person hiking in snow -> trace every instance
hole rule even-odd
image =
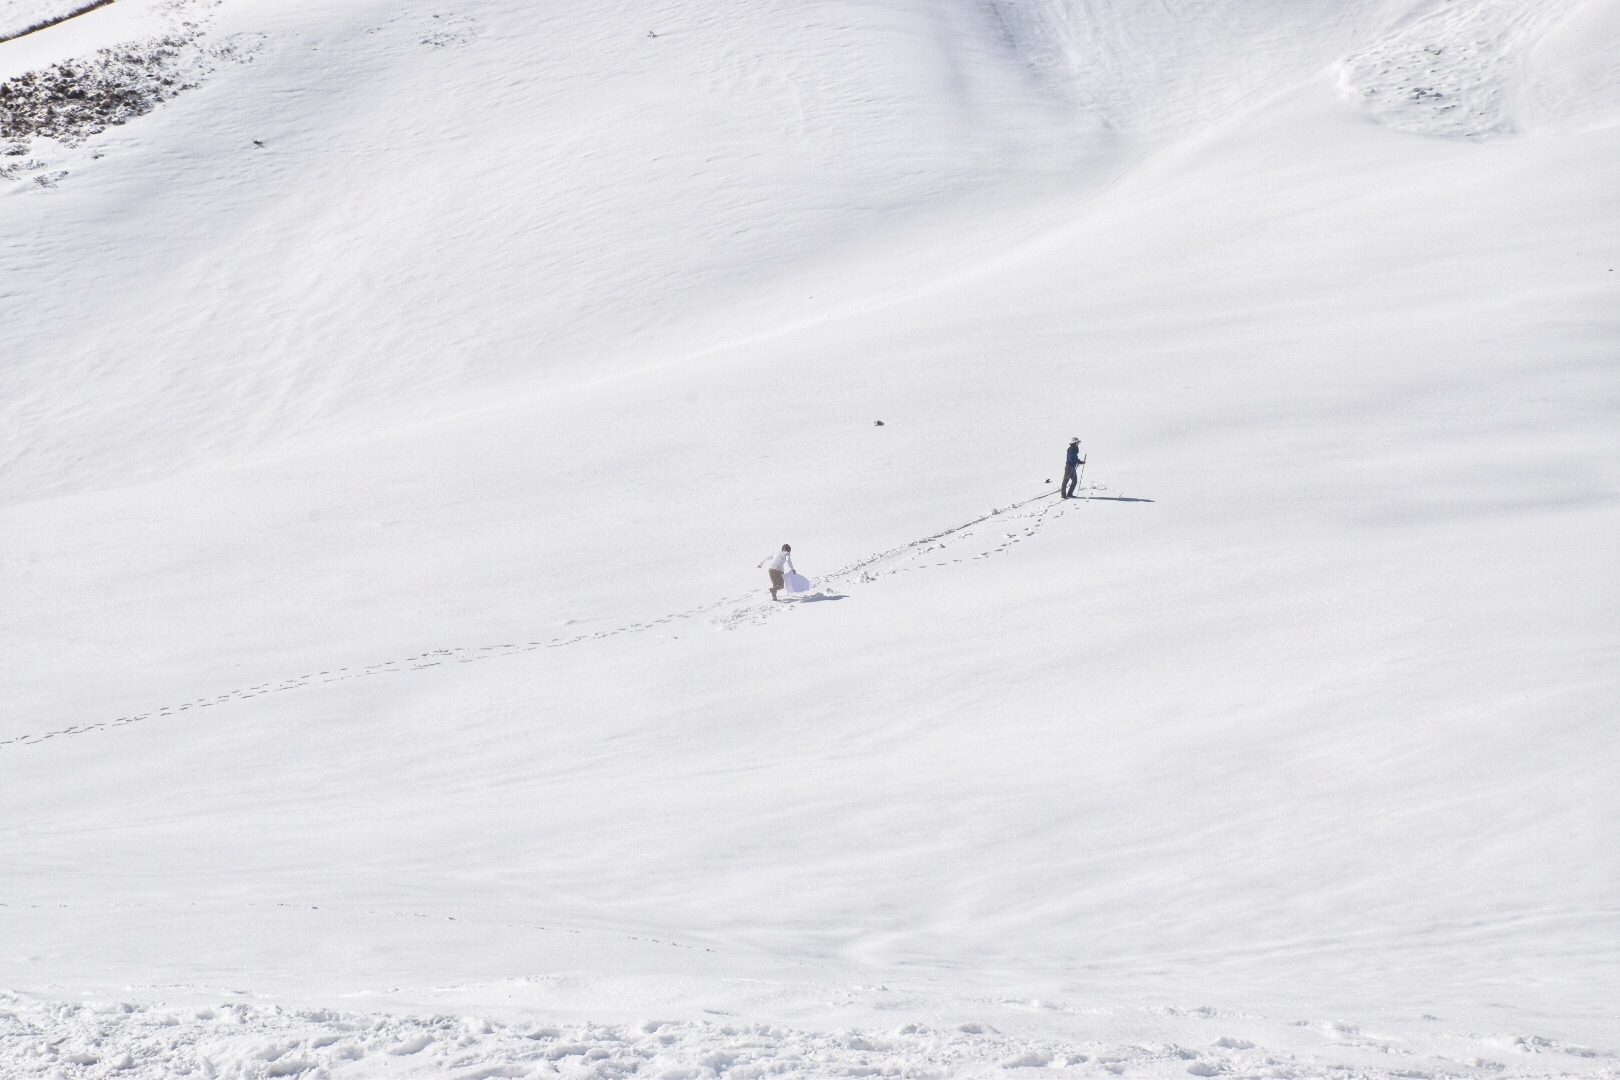
[[[1080,438],[1074,437],[1067,448],[1066,460],[1062,482],[1061,497],[1065,499],[1072,498],[1077,484],[1077,472],[1082,461],[1080,457]]]
[[[777,591],[785,587],[784,570],[788,572],[796,572],[792,562],[790,545],[784,544],[779,552],[761,561],[758,565],[762,567],[769,565],[769,572],[771,584],[770,591],[773,602],[778,599]]]

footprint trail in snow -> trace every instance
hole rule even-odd
[[[645,622],[563,638],[473,647],[449,647],[357,668],[335,667],[100,722],[80,724],[40,734],[22,734],[0,743],[0,748],[40,744],[54,738],[116,728],[146,720],[168,718],[288,690],[383,675],[398,675],[454,663],[465,663],[608,638],[708,616],[711,626],[729,630],[745,624],[760,623],[797,605],[759,601],[751,594],[731,597]],[[796,603],[842,597],[841,589],[872,583],[884,577],[971,562],[1000,555],[1075,508],[1093,502],[1106,485],[1090,485],[1081,496],[1068,502],[1054,498],[1055,491],[990,511],[979,518],[865,558],[811,581],[815,590]]]

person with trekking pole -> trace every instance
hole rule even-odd
[[[1060,496],[1064,499],[1072,498],[1078,483],[1079,475],[1083,470],[1085,459],[1080,456],[1080,439],[1076,437],[1071,440],[1067,450],[1066,459]]]

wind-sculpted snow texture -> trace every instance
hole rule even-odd
[[[301,7],[184,5],[182,18],[209,18],[200,46],[226,49],[270,34],[278,63],[236,66],[211,81],[225,107],[177,100],[146,126],[247,171],[237,179],[131,156],[157,152],[146,135],[108,146],[30,147],[43,169],[86,177],[83,199],[109,169],[171,169],[166,195],[107,225],[66,224],[49,241],[79,265],[72,301],[25,276],[4,315],[13,363],[0,377],[0,416],[50,415],[0,434],[1,501],[235,461],[487,403],[491,395],[565,385],[772,332],[778,324],[913,286],[899,275],[1014,228],[1049,199],[1049,179],[1109,155],[1090,122],[1054,106],[1011,59],[988,48],[970,4],[956,23],[920,9],[677,4],[661,10],[492,1],[444,11],[366,3],[304,19]],[[72,329],[79,304],[116,313],[124,360],[108,367],[97,328]],[[90,379],[114,389],[105,418],[51,409]],[[375,159],[363,172],[389,193],[365,197],[332,167],[331,146]],[[984,218],[947,233],[922,224],[928,206],[973,204]],[[316,283],[304,272],[341,248],[365,270]],[[255,295],[252,309],[210,303],[203,335],[189,332],[199,295]],[[468,140],[518,154],[497,167],[457,149]],[[197,276],[159,286],[145,269],[157,262]],[[313,110],[292,119],[283,104],[294,99]],[[261,200],[262,184],[278,186],[287,199]],[[158,4],[151,23],[165,26],[174,14]],[[44,33],[66,34],[99,11]],[[330,287],[345,295],[334,304],[314,298]],[[441,228],[469,240],[443,247]],[[841,277],[815,268],[843,264]]]
[[[1230,1077],[1234,1080],[1620,1080],[1620,787],[1620,568],[1604,540],[1619,534],[1620,0],[1526,4],[1440,0],[647,0],[118,0],[0,44],[0,988],[0,1077],[196,1077]],[[788,542],[811,591],[772,603],[759,560]],[[0,35],[78,10],[52,0],[0,0]],[[1080,500],[1052,493],[1072,437],[1089,459]]]
[[[1540,1076],[1548,1065],[1562,1077],[1613,1076],[1614,1054],[1526,1035],[1484,1035],[1432,1031],[1415,1038],[1370,1035],[1344,1024],[1304,1022],[1312,1049],[1271,1047],[1223,1034],[1202,1045],[1024,1039],[975,1021],[943,1028],[914,1023],[889,1028],[805,1031],[768,1023],[650,1021],[628,1026],[506,1023],[478,1015],[421,1017],[268,1007],[245,1003],[169,1009],[122,1001],[70,1004],[0,992],[0,1038],[14,1076],[117,1076],[143,1080],[171,1077],[429,1077],[465,1080],[499,1077],[655,1078],[659,1079],[996,1076],[1103,1077],[1126,1075],[1161,1078],[1247,1076],[1281,1080],[1378,1080]],[[1249,1028],[1243,1019],[1201,1009],[1190,1017],[1205,1033]]]
[[[1000,27],[1021,58],[1059,94],[1113,129],[1127,132],[1185,134],[1262,99],[1330,62],[1380,18],[1385,6],[1379,2],[1316,0],[1286,4],[1185,3],[1146,5],[1125,0],[992,0],[990,6]]]

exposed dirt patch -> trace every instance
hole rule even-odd
[[[102,50],[90,56],[60,63],[38,71],[28,72],[0,82],[0,138],[22,140],[44,135],[69,144],[152,111],[157,105],[196,85],[201,73],[186,59],[190,38],[174,35]]]

